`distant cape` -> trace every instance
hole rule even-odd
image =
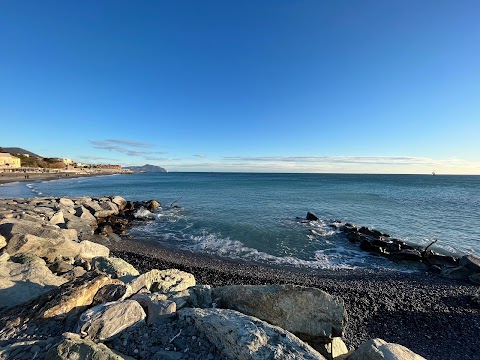
[[[134,172],[144,172],[151,173],[164,172],[168,172],[165,168],[158,166],[147,164],[146,165],[140,166],[132,166],[124,167],[124,169],[126,169],[130,170]]]

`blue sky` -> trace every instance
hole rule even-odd
[[[348,172],[399,173],[461,173],[480,174],[480,44],[480,1],[280,1],[6,1],[0,2],[0,146],[19,146],[45,156],[67,157],[84,162],[130,165],[157,164],[174,171]]]

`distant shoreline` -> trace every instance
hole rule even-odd
[[[0,173],[0,185],[11,183],[22,182],[42,181],[47,180],[55,180],[69,178],[89,177],[105,175],[114,175],[115,173],[108,172],[84,173],[26,173],[21,172],[17,173]],[[26,175],[29,178],[25,178]]]

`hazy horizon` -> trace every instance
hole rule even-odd
[[[54,1],[7,1],[0,2],[0,37],[4,49],[0,62],[0,115],[1,123],[0,146],[23,148],[46,157],[64,157],[87,163],[115,163],[123,166],[151,164],[164,167],[169,171],[218,172],[399,174],[480,174],[480,148],[477,137],[480,130],[480,7],[477,1],[352,1],[347,3],[306,1],[207,1],[121,3],[113,1],[71,3]]]

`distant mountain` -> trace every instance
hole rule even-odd
[[[13,155],[18,154],[26,154],[30,156],[31,157],[43,158],[43,157],[39,155],[29,151],[22,148],[14,147],[1,147],[3,150],[3,152],[10,153]]]
[[[135,166],[123,167],[124,169],[128,169],[135,172],[145,172],[150,173],[163,172],[167,172],[167,170],[165,168],[158,166],[147,164],[146,165],[140,166]]]

